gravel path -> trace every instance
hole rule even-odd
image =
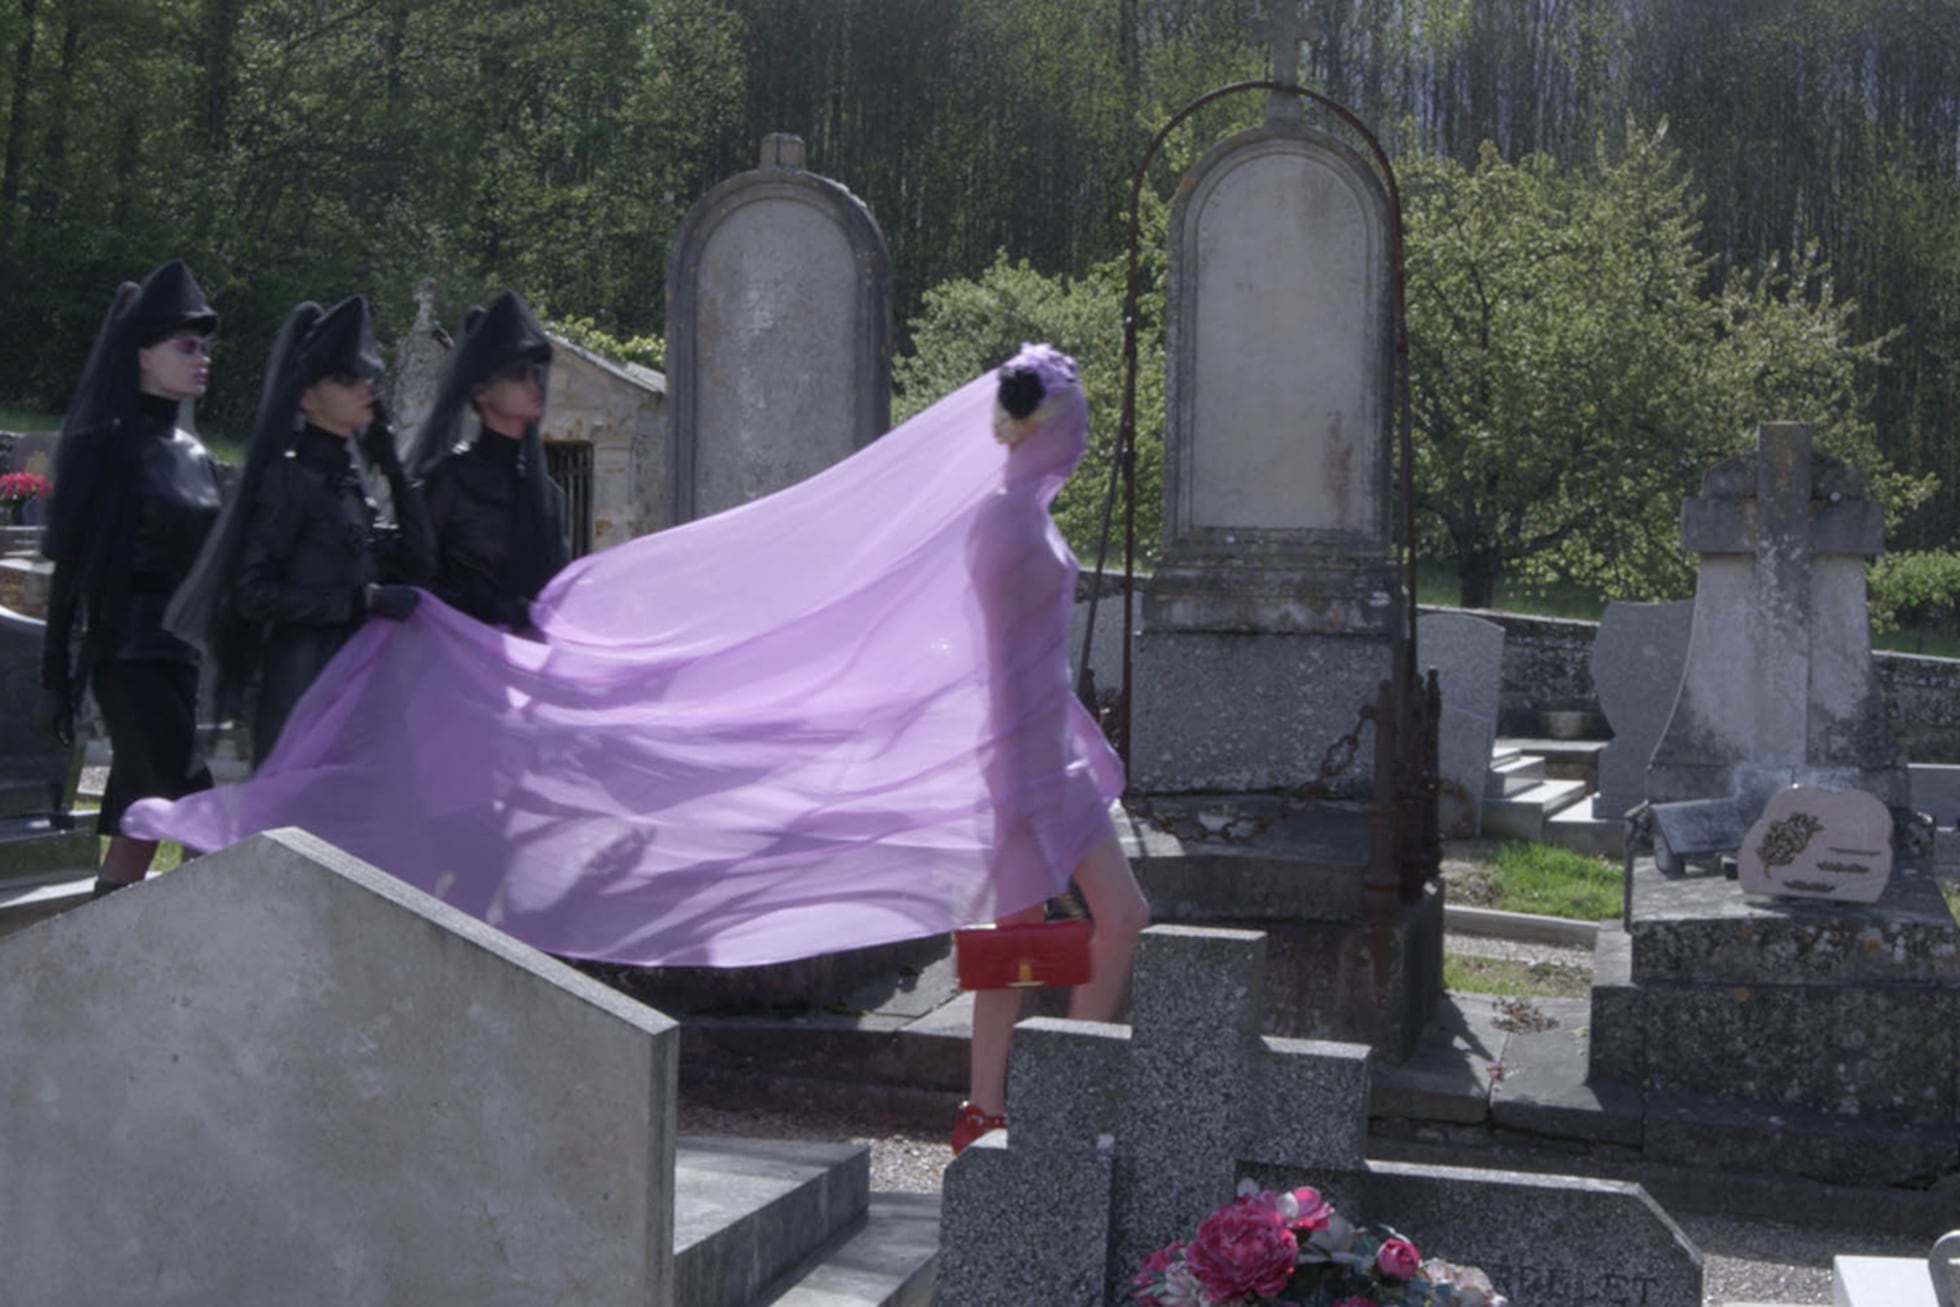
[[[1832,1304],[1831,1256],[1840,1253],[1895,1256],[1925,1256],[1924,1241],[1852,1232],[1839,1227],[1818,1227],[1689,1214],[1676,1219],[1706,1256],[1706,1304],[1749,1303],[1819,1306]],[[877,1122],[847,1116],[734,1111],[684,1101],[679,1116],[683,1132],[834,1141],[842,1139],[871,1146],[873,1191],[936,1193],[951,1153],[942,1137],[886,1128]],[[1559,1304],[1519,1304],[1523,1307],[1555,1307]]]

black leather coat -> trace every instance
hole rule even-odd
[[[300,432],[289,454],[268,467],[248,515],[236,578],[235,607],[241,617],[264,625],[265,638],[260,657],[261,688],[252,718],[255,758],[263,759],[277,739],[291,709],[332,657],[366,620],[365,588],[376,583],[426,584],[430,571],[430,535],[420,499],[397,469],[388,474],[400,527],[386,534],[376,531],[376,507],[367,497],[350,453],[350,440],[310,426]]]
[[[104,588],[114,598],[86,616],[78,611],[74,566],[64,560],[55,566],[43,650],[43,685],[65,694],[96,664],[111,659],[166,661],[194,665],[198,660],[196,649],[162,629],[162,618],[171,594],[189,571],[222,506],[214,461],[194,435],[176,428],[177,404],[145,395],[133,466],[138,483],[136,495],[122,499],[127,520],[101,520],[93,529],[115,534],[126,541],[126,572],[119,585]],[[71,637],[79,617],[85,629],[77,659]],[[123,439],[118,431],[104,431],[104,440]]]
[[[569,561],[564,492],[546,476],[543,488],[544,522],[524,521],[531,498],[522,493],[521,476],[545,476],[543,470],[521,467],[523,442],[485,431],[465,450],[442,460],[430,473],[422,490],[435,540],[436,568],[432,591],[452,606],[484,622],[520,629],[529,624],[528,605],[547,581]]]

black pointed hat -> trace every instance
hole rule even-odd
[[[464,324],[466,360],[462,360],[472,373],[472,383],[481,383],[505,363],[521,358],[549,364],[553,352],[549,337],[521,297],[514,291],[506,290],[485,308],[471,311]]]
[[[370,311],[365,296],[355,295],[341,301],[319,316],[292,349],[287,379],[296,393],[323,377],[342,374],[374,379],[381,374],[384,365],[373,335]]]
[[[138,346],[148,347],[176,330],[188,328],[208,335],[217,329],[218,319],[186,265],[180,260],[173,260],[152,271],[142,282],[135,301],[130,308],[128,320]]]

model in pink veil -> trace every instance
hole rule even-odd
[[[1096,981],[1077,994],[1077,1015],[1108,1018],[1119,1004],[1144,909],[1108,817],[1123,782],[1119,763],[1070,691],[1067,646],[1076,564],[1046,510],[1086,447],[1086,407],[1070,359],[1033,345],[841,463],[768,498],[586,557],[559,573],[531,607],[536,641],[484,625],[429,597],[405,623],[371,623],[350,640],[291,713],[277,746],[250,781],[177,801],[139,804],[128,819],[149,834],[212,850],[273,827],[300,826],[548,953],[641,965],[747,966],[913,938],[1039,909],[1077,873],[1096,918]],[[976,1002],[972,1106],[983,1124],[1001,1113],[1007,1045],[1019,994],[1004,990]]]

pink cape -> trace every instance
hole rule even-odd
[[[1069,690],[1068,637],[1076,564],[1045,510],[1086,445],[1086,409],[1066,357],[1032,346],[1019,358],[1050,383],[1031,435],[1010,451],[991,434],[997,380],[985,375],[819,476],[751,504],[580,559],[551,582],[532,609],[541,640],[519,639],[473,621],[426,595],[409,622],[371,621],[340,653],[294,710],[278,746],[250,781],[172,802],[145,800],[124,818],[128,832],[212,851],[273,827],[300,826],[534,946],[561,955],[644,965],[749,966],[937,933],[1024,908],[1060,891],[1074,865],[1111,830],[1107,804],[1122,790],[1120,764]]]

